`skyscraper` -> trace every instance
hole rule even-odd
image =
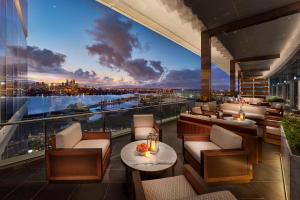
[[[24,96],[24,90],[27,78],[27,65],[26,52],[27,44],[26,40],[27,34],[27,0],[0,0],[0,98],[0,123],[18,120],[21,120],[26,112],[26,99]],[[5,126],[0,128],[0,156],[6,150],[4,149],[11,138],[19,132],[17,125],[12,125],[10,126]]]

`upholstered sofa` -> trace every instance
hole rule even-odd
[[[136,114],[138,115],[133,115],[133,122],[131,136],[131,141],[142,140],[146,140],[149,134],[149,133],[153,133],[155,132],[159,134],[159,139],[161,142],[162,138],[162,130],[160,126],[155,122],[154,117],[152,114]]]
[[[76,181],[80,180],[85,181],[100,181],[103,177],[105,170],[108,166],[112,149],[111,144],[111,132],[82,132],[80,123],[75,123],[52,137],[50,142],[52,149],[46,151],[45,155],[46,169],[46,174],[49,181]]]
[[[242,107],[242,104],[229,103],[225,103],[220,105],[220,110],[222,110],[223,114],[226,115],[230,116],[234,114],[238,114],[241,108],[245,113],[247,118],[255,120],[257,123],[263,125],[263,124],[265,117],[266,111],[266,107],[264,106],[259,106],[244,104]]]
[[[232,132],[217,125],[212,125],[210,132],[207,134],[185,134],[183,137],[183,153],[185,161],[189,163],[193,168],[199,172],[207,183],[234,182],[249,182],[253,176],[251,155],[245,148],[243,144],[245,143],[244,138]]]
[[[188,134],[200,135],[205,134],[209,134],[211,130],[211,125],[215,124],[229,130],[234,132],[239,135],[243,137],[244,141],[243,145],[246,150],[250,152],[252,163],[256,164],[261,161],[262,153],[262,147],[258,135],[259,131],[257,125],[249,124],[245,124],[241,125],[241,124],[237,122],[220,119],[211,118],[207,116],[199,115],[193,115],[185,113],[181,113],[177,122],[177,138],[183,138],[183,135]]]
[[[172,200],[176,199],[185,200],[211,200],[209,199],[218,200],[236,200],[235,196],[229,191],[222,191],[207,193],[206,185],[203,180],[195,171],[190,165],[184,165],[183,170],[183,174],[177,176],[158,179],[142,181],[140,175],[139,171],[133,171],[132,177],[133,181],[135,200]]]

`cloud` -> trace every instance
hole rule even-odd
[[[200,75],[201,73],[200,69],[190,69],[186,69],[174,70],[170,70],[160,82],[145,85],[148,87],[168,88],[187,89],[200,89],[201,79]],[[214,64],[212,67],[212,86],[213,90],[218,90],[220,89],[225,90],[229,88],[229,76],[223,71],[216,66]]]
[[[142,49],[141,44],[136,35],[135,35],[130,32],[132,28],[132,22],[125,19],[121,18],[114,14],[110,13],[96,20],[95,21],[93,29],[89,31],[95,43],[86,47],[90,55],[98,56],[99,60],[98,60],[101,65],[112,69],[122,70],[126,72],[136,81],[142,83],[159,80],[163,74],[165,70],[162,66],[160,61],[156,61],[148,60],[141,58],[132,59],[132,53],[134,49]]]
[[[81,67],[73,72],[67,70],[62,67],[66,60],[66,55],[60,53],[54,52],[48,49],[41,49],[35,46],[28,46],[26,48],[11,46],[10,49],[13,55],[19,58],[23,58],[27,59],[28,67],[28,71],[35,74],[35,77],[39,73],[48,73],[50,78],[52,74],[62,78],[75,79],[78,81],[85,81],[92,82],[97,80],[97,74],[93,71],[84,71]]]
[[[149,84],[148,87],[159,87],[164,88],[164,87],[168,88],[189,89],[198,89],[200,85],[200,70],[196,69],[183,69],[181,70],[170,70],[166,75],[159,83]]]

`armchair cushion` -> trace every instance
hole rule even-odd
[[[196,197],[190,197],[182,199],[180,200],[221,200],[219,199],[224,200],[237,200],[235,196],[229,191],[217,191],[219,192],[214,192],[200,195],[194,196]]]
[[[195,159],[200,163],[201,161],[201,151],[206,150],[220,150],[221,148],[212,142],[206,141],[185,141],[184,143],[184,147],[194,158]]]
[[[201,107],[193,107],[192,110],[192,112],[196,114],[200,114],[201,115],[202,114],[202,110]]]
[[[145,196],[147,200],[157,200],[162,199],[166,200],[183,199],[189,197],[193,197],[197,196],[197,194],[192,187],[185,177],[184,175],[179,175],[179,176],[150,180],[142,181],[142,185],[144,190]]]
[[[151,127],[137,127],[139,128],[134,128],[135,136],[135,140],[143,140],[147,139],[147,136],[148,138],[149,133],[154,133],[155,131],[155,129]]]
[[[133,115],[133,124],[135,128],[146,127],[153,127],[154,122],[154,118],[152,114],[140,114],[138,115]]]
[[[223,149],[241,149],[242,147],[242,137],[238,135],[233,132],[216,125],[213,125],[211,129],[210,138],[211,141],[222,148]]]
[[[110,144],[110,140],[106,139],[93,139],[91,140],[82,140],[73,147],[75,149],[80,149],[97,148],[101,148],[102,150],[102,156],[103,158],[105,154],[108,149]]]
[[[80,123],[75,123],[70,126],[62,131],[56,134],[56,148],[73,148],[82,138],[82,134],[81,127]]]

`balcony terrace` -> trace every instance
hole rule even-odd
[[[101,183],[48,183],[45,174],[45,165],[43,157],[35,161],[22,164],[6,170],[1,170],[0,175],[0,193],[1,199],[38,199],[42,200],[53,199],[59,200],[72,199],[87,199],[91,200],[108,199],[130,199],[130,191],[125,189],[126,177],[125,168],[120,159],[120,152],[123,146],[130,142],[129,134],[121,137],[113,139],[113,149],[110,163],[103,179]],[[250,183],[236,184],[214,185],[209,186],[209,191],[229,190],[239,199],[264,199],[281,200],[285,198],[280,157],[280,148],[274,145],[263,143],[263,153],[262,162],[254,166],[254,178]],[[163,133],[163,142],[167,143],[177,151],[178,159],[175,169],[175,175],[181,174],[183,164],[182,147],[182,143],[181,139],[177,139],[177,134],[176,122],[172,121],[162,125]],[[161,175],[164,177],[171,176],[170,170]]]

